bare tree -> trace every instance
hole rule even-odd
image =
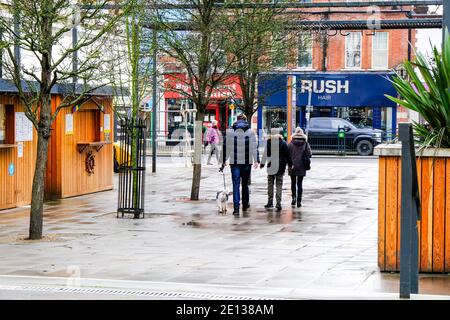
[[[48,155],[48,145],[51,134],[51,127],[61,109],[81,103],[94,91],[108,83],[102,76],[102,66],[99,54],[104,35],[118,22],[134,1],[128,1],[120,12],[112,13],[101,9],[108,4],[117,4],[118,1],[82,1],[83,9],[77,6],[78,2],[69,0],[16,0],[4,9],[0,18],[0,27],[3,32],[1,47],[6,53],[7,59],[2,63],[9,77],[17,88],[19,97],[25,108],[25,113],[37,131],[37,157],[33,182],[30,215],[29,239],[41,239],[43,230],[43,206],[46,168]],[[15,53],[15,48],[30,54],[36,63],[25,65]],[[52,110],[51,95],[55,88],[64,97],[56,108]],[[73,43],[65,41],[72,30],[77,24],[79,28],[78,39]]]
[[[201,176],[202,124],[206,109],[212,98],[213,90],[217,89],[230,75],[231,66],[234,62],[232,58],[226,56],[224,49],[224,44],[227,40],[228,34],[224,32],[225,28],[227,10],[217,8],[216,4],[224,1],[212,0],[184,0],[176,3],[189,5],[195,9],[175,10],[160,10],[154,9],[153,24],[158,27],[160,42],[159,51],[168,56],[173,58],[181,63],[186,74],[174,77],[173,85],[168,84],[170,90],[176,91],[195,104],[196,114],[194,153],[193,175],[190,200],[199,200],[200,180]],[[188,25],[190,30],[180,30],[179,25]],[[183,83],[182,89],[176,87],[175,83]],[[155,1],[155,3],[161,4],[165,1]]]
[[[282,2],[282,0],[275,0],[272,6],[256,6],[252,7],[234,6],[227,17],[228,21],[225,26],[228,37],[225,45],[227,53],[235,57],[235,62],[232,66],[231,72],[236,75],[242,92],[242,109],[249,120],[258,108],[257,97],[257,89],[259,74],[278,68],[286,68],[294,63],[298,48],[307,45],[303,42],[301,43],[297,31],[286,29],[287,22],[293,17],[286,14],[286,9],[276,7],[277,2]],[[227,0],[225,4],[267,4],[267,0]],[[302,15],[296,14],[296,20]],[[260,94],[259,99],[264,98]]]

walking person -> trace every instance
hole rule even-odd
[[[291,205],[298,208],[302,206],[303,180],[306,175],[306,171],[310,169],[309,164],[309,160],[312,155],[310,146],[307,141],[307,137],[301,128],[297,127],[291,141],[288,146],[292,160],[292,166],[289,170],[289,174],[291,178],[291,182],[292,200]]]
[[[267,209],[273,208],[274,184],[276,185],[276,211],[282,211],[282,193],[283,179],[286,169],[287,164],[290,168],[292,166],[292,162],[287,143],[284,140],[280,129],[272,129],[271,134],[268,139],[261,162],[260,168],[263,168],[267,161],[268,187],[268,203],[264,206]]]
[[[249,189],[248,184],[252,166],[256,169],[260,163],[256,135],[250,127],[250,126],[245,115],[242,114],[237,117],[237,121],[233,124],[232,129],[228,129],[224,138],[222,153],[222,160],[223,162],[220,171],[222,171],[228,160],[230,164],[233,187],[233,202],[234,208],[233,215],[239,216],[240,202],[241,198],[240,189],[242,185],[242,209],[245,213],[249,209],[250,205],[249,200]]]
[[[214,152],[218,163],[219,163],[219,151],[218,147],[219,143],[219,131],[217,126],[217,122],[218,121],[214,120],[212,122],[212,126],[207,130],[205,139],[206,143],[210,146],[210,149],[208,158],[207,165],[212,165],[211,160],[213,154]]]

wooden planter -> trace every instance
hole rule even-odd
[[[422,220],[418,223],[419,237],[419,272],[442,273],[450,273],[450,149],[428,149],[418,154],[417,161],[418,179],[421,198],[421,210]],[[384,145],[375,148],[375,154],[379,156],[379,198],[378,221],[378,264],[381,271],[400,271],[400,217],[401,195],[401,145]]]

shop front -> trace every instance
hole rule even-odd
[[[189,93],[191,89],[189,85],[185,74],[167,74],[163,77],[165,82],[164,105],[161,109],[165,113],[165,117],[160,117],[161,121],[159,129],[160,133],[170,139],[172,138],[177,139],[180,137],[171,137],[176,132],[184,132],[185,128],[193,135],[195,116],[195,104],[183,92]],[[234,107],[239,104],[242,94],[237,77],[229,77],[219,86],[212,91],[210,102],[205,111],[203,125],[206,129],[215,120],[219,129],[224,130],[230,126],[235,121],[238,110]]]
[[[258,91],[259,95],[258,122],[258,129],[267,130],[274,128],[282,128],[287,131],[289,122],[292,121],[292,127],[299,126],[305,129],[308,125],[308,119],[318,117],[332,117],[345,119],[359,128],[370,128],[383,130],[387,139],[396,135],[396,105],[384,95],[396,95],[396,91],[389,80],[395,73],[366,72],[296,72],[287,74],[265,74],[259,77]],[[292,117],[288,117],[290,108]]]

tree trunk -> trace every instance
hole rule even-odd
[[[245,115],[247,118],[247,120],[250,126],[251,126],[251,119],[254,113],[253,108],[253,104],[250,106],[245,106]]]
[[[202,112],[197,112],[196,117],[195,131],[194,152],[194,158],[193,171],[191,191],[191,195],[190,200],[199,200],[199,195],[201,176],[201,172],[202,166],[201,161],[203,142],[202,123],[203,125],[204,113]]]
[[[200,188],[201,172],[202,167],[201,163],[197,164],[194,164],[193,167],[193,174],[191,192],[191,196],[190,200],[195,200],[193,201],[199,200],[199,192]]]
[[[43,211],[45,179],[46,170],[48,154],[48,145],[49,141],[40,130],[38,131],[37,154],[32,190],[32,194],[30,214],[30,218],[29,239],[32,240],[41,239],[43,231]]]

